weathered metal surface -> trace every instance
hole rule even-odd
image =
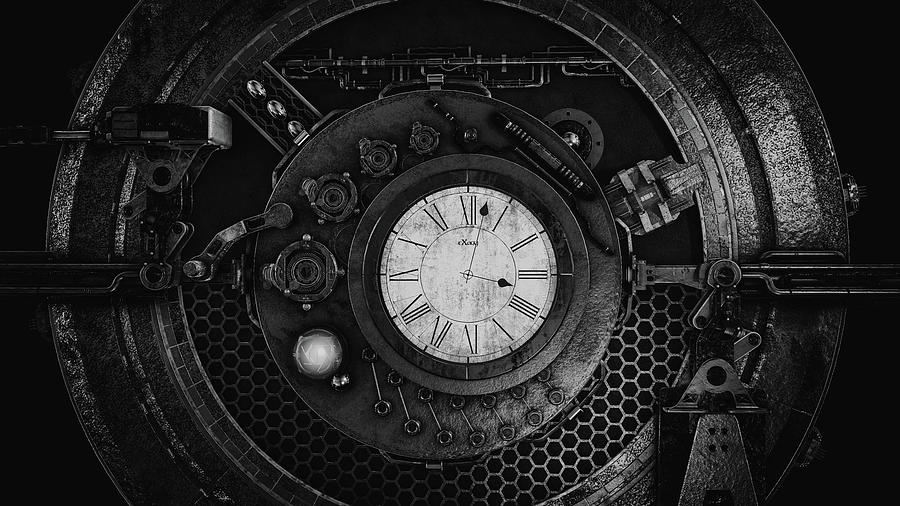
[[[706,256],[751,260],[762,251],[775,248],[818,248],[846,251],[847,231],[835,157],[819,110],[788,49],[758,7],[750,1],[710,2],[603,2],[523,1],[498,3],[538,14],[595,44],[628,71],[660,113],[688,161],[703,163],[709,185],[701,192]],[[137,6],[101,57],[74,114],[71,128],[85,128],[104,110],[117,105],[170,100],[219,105],[231,83],[237,83],[262,61],[329,20],[385,2],[316,2],[290,5],[280,2],[147,2]],[[141,388],[110,378],[120,362],[115,328],[122,314],[81,302],[52,308],[63,370],[77,409],[85,412],[84,426],[105,465],[125,493],[134,501],[176,488],[169,483],[134,480],[136,468],[146,473],[148,461],[163,474],[172,461],[165,452],[141,441],[170,440],[167,436],[153,437],[139,409],[117,409],[119,403],[140,396]],[[831,373],[842,327],[843,308],[779,302],[770,321],[762,353],[743,368],[752,385],[768,389],[777,408],[769,418],[770,482],[776,482],[793,458],[793,452],[774,452],[779,448],[795,448],[818,412]],[[140,186],[120,153],[71,144],[64,147],[54,183],[47,246],[80,261],[106,259],[109,253],[132,254],[136,241],[115,210]],[[220,467],[223,452],[212,437],[194,429],[179,393],[170,391],[162,402],[165,417],[185,422],[173,425],[181,440],[188,441],[198,465],[234,487],[230,492],[236,498],[251,491]],[[136,334],[153,343],[150,315],[143,303],[128,301],[135,314],[129,324]],[[588,479],[579,493],[587,497],[610,482]],[[163,392],[168,380],[161,378],[152,391]],[[185,487],[185,498],[199,490],[192,484]],[[640,474],[629,483],[647,486]],[[149,355],[144,360],[158,364],[161,357]],[[165,306],[160,310],[180,312],[179,307]],[[140,464],[133,449],[142,448]],[[797,417],[800,409],[814,416]],[[96,318],[98,311],[115,315]]]

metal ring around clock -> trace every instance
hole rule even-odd
[[[471,394],[495,392],[518,384],[532,377],[552,363],[569,342],[582,316],[583,307],[571,302],[585,299],[589,286],[590,259],[583,234],[568,204],[548,183],[518,164],[500,157],[472,154],[446,155],[427,161],[400,176],[372,201],[361,218],[351,248],[348,269],[349,294],[354,313],[366,339],[380,356],[402,375],[437,391]],[[508,355],[483,363],[465,363],[445,361],[423,352],[398,331],[382,301],[377,281],[378,265],[386,239],[398,218],[413,204],[431,192],[458,185],[482,186],[502,191],[521,201],[544,223],[554,247],[559,278],[552,308],[545,321],[530,339]]]

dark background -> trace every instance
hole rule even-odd
[[[894,82],[888,73],[894,62],[894,21],[883,13],[844,4],[841,10],[816,9],[805,3],[768,0],[761,3],[793,50],[819,100],[843,170],[854,174],[870,195],[851,224],[851,259],[857,263],[900,262],[896,237],[900,228],[896,203],[900,169],[895,161],[897,102]],[[825,435],[826,459],[806,469],[797,470],[775,497],[774,505],[830,503],[853,499],[862,504],[882,503],[896,487],[894,472],[898,449],[891,399],[897,383],[891,372],[897,368],[895,313],[900,307],[896,302],[870,302],[851,306],[836,374],[818,425]],[[96,505],[122,502],[93,454],[68,399],[51,343],[36,336],[28,327],[35,301],[27,298],[0,298],[0,315],[4,320],[2,336],[6,350],[3,371],[3,437],[6,441],[6,494],[35,494],[35,502],[52,503],[88,500]],[[7,2],[0,15],[0,47],[3,72],[0,81],[0,124],[43,124],[65,128],[82,83],[111,36],[133,6],[130,2],[81,3]],[[0,250],[43,250],[47,207],[58,147],[35,147],[0,151],[0,225]]]

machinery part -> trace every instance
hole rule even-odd
[[[170,228],[167,240],[166,253],[162,261],[155,263],[148,263],[142,267],[139,273],[139,278],[143,286],[149,290],[156,291],[168,288],[179,282],[181,272],[174,266],[180,258],[181,252],[193,233],[193,225],[178,221],[174,223]]]
[[[728,361],[720,358],[713,358],[705,362],[700,366],[679,400],[674,406],[662,408],[668,413],[702,413],[715,412],[738,413],[765,413],[766,409],[758,406],[747,390],[740,381],[734,368]]]
[[[604,138],[602,130],[596,120],[587,113],[581,110],[572,108],[564,108],[553,111],[544,117],[544,121],[582,158],[589,169],[593,169],[601,159],[604,149]]]
[[[197,149],[207,146],[228,150],[232,144],[231,118],[211,106],[193,106],[175,103],[152,103],[124,107],[116,107],[106,112],[103,119],[94,124],[90,130],[51,131],[45,126],[29,127],[21,126],[0,128],[0,146],[41,144],[64,141],[92,141],[113,146],[140,147],[146,146],[190,148]]]
[[[547,387],[528,385],[527,404],[520,400],[514,402],[504,393],[495,408],[500,417],[460,391],[452,394],[466,398],[464,411],[452,408],[446,386],[421,382],[378,348],[378,361],[347,360],[348,371],[357,385],[337,397],[327,386],[311,382],[294,373],[289,352],[296,336],[282,330],[330,324],[351,343],[367,343],[371,333],[360,327],[347,300],[361,291],[354,286],[367,278],[353,275],[353,245],[341,240],[323,241],[339,261],[346,258],[349,286],[338,285],[328,298],[304,313],[274,290],[265,290],[258,276],[253,290],[266,340],[290,387],[316,416],[374,449],[420,462],[470,462],[509,443],[501,437],[500,425],[511,425],[501,433],[516,440],[542,430],[528,423],[539,417],[526,418],[529,409],[541,410],[545,422],[569,408],[564,400],[574,399],[587,378],[592,378],[589,363],[602,357],[587,350],[597,345],[595,338],[609,331],[606,325],[591,326],[586,322],[610,316],[618,305],[620,259],[597,253],[596,263],[577,272],[589,272],[597,285],[592,316],[584,319],[565,352],[559,355],[552,387],[561,389],[559,404],[547,401]],[[392,139],[408,137],[410,124],[436,115],[428,100],[439,101],[448,110],[464,112],[468,127],[477,130],[482,146],[509,146],[509,140],[490,118],[499,109],[531,129],[532,135],[568,164],[583,164],[552,130],[538,119],[504,103],[478,95],[444,90],[398,94],[358,108],[335,120],[328,128],[328,134],[314,136],[304,144],[278,181],[272,200],[293,203],[305,200],[297,191],[304,178],[326,174],[330,167],[348,167],[366,205],[360,223],[346,229],[357,235],[373,234],[365,243],[374,258],[380,257],[380,231],[363,222],[368,214],[387,224],[394,212],[402,212],[413,193],[397,190],[408,181],[441,185],[426,173],[431,164],[443,163],[448,170],[457,168],[458,184],[468,184],[515,185],[513,195],[528,194],[530,208],[535,208],[534,199],[554,198],[562,208],[568,205],[545,179],[520,166],[512,153],[476,154],[468,152],[470,146],[457,141],[450,126],[431,118],[441,135],[439,155],[404,171],[389,182],[365,178],[365,184],[359,182],[357,139]],[[293,238],[317,227],[313,213],[297,213],[297,219],[288,230],[264,232],[256,241],[256,262],[272,262]],[[601,198],[584,202],[582,211],[604,241],[613,245],[614,224]],[[518,368],[521,378],[508,380],[509,386],[522,383],[547,368],[529,364]],[[393,367],[406,378],[399,391],[386,382],[386,367]],[[413,397],[421,386],[433,390],[432,410]],[[420,426],[416,437],[407,437],[404,405]],[[499,178],[484,168],[486,164],[508,167]],[[579,235],[577,225],[566,222],[565,232]],[[379,299],[368,298],[363,304],[383,306]],[[375,209],[382,200],[390,216]],[[454,437],[449,441],[443,430],[453,431]],[[552,342],[541,349],[552,354]],[[588,243],[592,259],[597,250]],[[585,241],[577,240],[579,252]]]
[[[65,295],[108,295],[126,287],[139,286],[138,280],[143,264],[85,263],[53,263],[43,259],[35,262],[30,261],[22,255],[12,255],[8,252],[4,252],[0,264],[0,294]]]
[[[714,274],[724,278],[736,276],[735,288],[747,295],[816,297],[837,296],[900,296],[900,265],[890,264],[848,264],[818,263],[844,259],[830,251],[771,251],[760,256],[761,261],[756,263],[733,264],[726,270]],[[710,266],[716,262],[696,265],[649,265],[645,261],[634,259],[629,276],[637,290],[653,284],[678,284],[695,288],[715,287],[708,282]]]
[[[350,375],[346,373],[341,373],[333,375],[330,385],[333,390],[337,392],[341,392],[347,390],[352,384]]]
[[[182,222],[176,222],[171,226],[166,239],[167,243],[166,253],[161,259],[139,264],[69,263],[53,261],[53,256],[47,252],[0,252],[0,294],[69,295],[108,295],[118,291],[140,289],[158,291],[172,286],[179,281],[178,271],[174,268],[183,247],[193,232],[193,226]]]
[[[416,121],[412,126],[412,131],[409,140],[409,146],[417,155],[430,155],[434,153],[439,144],[440,134],[433,128]]]
[[[754,506],[758,505],[740,427],[735,416],[727,414],[703,414],[699,418],[677,506],[709,506],[713,505]]]
[[[240,221],[217,233],[206,247],[203,252],[184,264],[183,271],[190,279],[197,281],[208,281],[215,275],[219,262],[233,245],[238,241],[251,234],[271,228],[286,228],[291,222],[293,218],[293,212],[288,204],[276,203],[263,213]]]
[[[379,178],[392,175],[398,163],[397,146],[386,141],[382,140],[372,140],[365,138],[361,138],[358,144],[359,150],[359,160],[361,169],[363,173],[374,178]]]
[[[740,360],[762,344],[762,339],[759,333],[757,332],[744,329],[739,329],[737,339],[734,343],[733,350],[734,361]]]
[[[701,167],[697,164],[678,164],[671,156],[658,161],[643,160],[632,167],[618,172],[611,183],[603,188],[615,216],[623,221],[634,235],[644,235],[674,221],[678,217],[680,212],[694,205],[693,193],[702,183]]]
[[[195,180],[211,154],[216,150],[230,148],[232,142],[231,119],[223,113],[211,107],[195,107],[178,104],[150,104],[132,107],[117,107],[107,113],[105,127],[98,130],[98,136],[110,144],[128,146],[137,168],[149,189],[159,193],[171,192],[189,171]]]
[[[590,40],[595,47],[628,68],[629,79],[641,86],[632,90],[635,96],[647,97],[642,106],[657,112],[656,130],[675,133],[665,144],[694,162],[703,161],[710,197],[701,203],[704,238],[700,242],[706,259],[723,257],[748,258],[760,244],[778,244],[790,247],[843,249],[846,245],[842,213],[832,205],[835,165],[826,135],[799,135],[795,132],[821,131],[820,115],[796,67],[777,35],[751,1],[724,6],[614,3],[601,10],[588,2],[550,2],[504,3],[501,14],[522,16],[512,24],[519,30],[521,18],[537,18],[536,13],[578,35],[577,41]],[[113,61],[122,68],[105,66],[91,78],[90,99],[81,101],[76,118],[90,116],[96,100],[116,100],[131,90],[152,97],[168,76],[162,72],[174,69],[170,82],[179,95],[195,97],[201,103],[217,103],[234,90],[243,90],[244,81],[258,66],[259,59],[293,52],[318,42],[305,39],[361,17],[373,18],[393,7],[384,2],[365,3],[318,2],[297,4],[297,8],[263,1],[258,9],[241,9],[223,4],[210,9],[198,8],[187,24],[181,21],[176,7],[165,3],[152,5],[157,18],[135,14],[122,30],[121,44],[114,42],[101,62]],[[550,473],[559,486],[521,486],[486,467],[471,487],[458,487],[472,498],[485,499],[479,489],[493,489],[488,497],[493,500],[500,497],[500,486],[486,486],[487,479],[517,491],[501,496],[508,500],[551,499],[572,490],[568,497],[583,497],[586,502],[606,500],[634,504],[644,503],[641,493],[652,487],[652,479],[640,481],[652,460],[641,457],[643,436],[630,439],[635,432],[628,428],[626,439],[610,436],[620,444],[604,451],[608,457],[624,456],[590,479],[580,465],[575,475],[571,461],[565,463],[566,474]],[[382,462],[366,448],[354,446],[354,452],[335,449],[341,457],[340,467],[329,459],[327,469],[307,471],[292,456],[274,463],[251,442],[247,460],[260,463],[252,467],[231,461],[238,473],[250,474],[257,492],[288,502],[292,497],[351,502],[357,499],[348,488],[338,484],[355,475],[358,487],[365,487],[366,464]],[[103,217],[89,214],[66,188],[82,191],[98,182],[87,169],[92,165],[65,153],[53,197],[62,207],[50,228],[51,240],[61,248],[74,247],[79,253],[103,250],[95,257],[104,258],[106,244],[79,230],[88,218],[104,224]],[[768,369],[754,370],[759,381],[779,382],[778,369],[796,371],[811,402],[799,401],[792,405],[816,415],[841,337],[838,323],[815,333],[818,340],[808,342],[809,350],[823,358],[822,366],[806,373],[799,358],[772,354]],[[438,496],[442,490],[420,476],[401,469],[398,492],[385,492],[388,502],[420,489]],[[194,415],[204,441],[213,442],[209,448],[198,445],[198,454],[207,453],[224,460],[229,459],[225,443],[213,435],[218,427],[230,428],[228,415],[211,430]],[[489,455],[489,462],[514,470],[517,458],[524,464],[529,454],[518,455],[512,448]],[[338,433],[298,401],[296,405],[314,420],[312,433]],[[159,308],[152,321],[163,320],[171,310],[174,321],[180,321],[175,300],[169,306]],[[132,311],[134,328],[149,336],[147,318],[138,318],[143,312]],[[61,357],[67,380],[78,377],[77,363]],[[809,318],[833,321],[840,310],[820,309]],[[155,47],[160,58],[147,65],[140,48]],[[106,385],[97,382],[89,387],[102,399],[112,398]],[[794,433],[802,433],[806,425],[793,424],[784,433],[789,446]],[[121,437],[116,427],[103,434],[124,445],[133,440]],[[66,333],[67,318],[59,318],[63,335],[81,337],[81,329],[75,328]],[[62,345],[85,346],[89,339],[60,339]],[[473,2],[474,8],[455,10],[481,12],[497,6]],[[282,451],[267,445],[263,436],[253,436],[269,454]],[[128,463],[109,472],[116,476],[130,476]],[[743,22],[762,29],[746,31],[728,30]],[[173,29],[155,30],[154,19],[170,22]],[[301,495],[309,477],[318,494]],[[691,38],[698,33],[707,34],[707,44],[696,45]],[[89,204],[105,211],[114,207],[103,199]],[[89,369],[97,355],[80,350]],[[420,13],[416,4],[404,3],[402,12]],[[174,405],[188,397],[178,384]],[[228,434],[230,440],[244,442],[240,429]],[[218,396],[213,392],[204,399],[215,409]],[[636,313],[631,328],[650,319]],[[788,327],[784,338],[793,339],[801,332]],[[190,351],[191,336],[175,335],[188,344],[180,349]],[[733,176],[745,170],[753,184]],[[455,34],[467,29],[462,23],[452,23]],[[276,417],[284,423],[290,420],[287,409]],[[195,76],[205,76],[208,69],[222,69],[204,80]],[[788,385],[783,399],[792,399],[793,385]],[[745,132],[750,132],[760,141],[747,143]],[[199,342],[205,339],[200,322],[196,332]],[[154,487],[138,484],[136,495]],[[776,477],[784,466],[779,461],[772,471]],[[159,31],[165,33],[167,43],[159,45]],[[71,322],[83,320],[77,307]],[[285,49],[286,42],[301,39],[301,43]],[[674,19],[678,29],[670,30],[671,23],[657,21]],[[200,48],[197,66],[189,61]],[[609,487],[602,497],[592,489]],[[93,440],[99,429],[86,427]],[[234,385],[226,383],[224,392],[234,392]],[[254,435],[254,427],[248,423],[245,432]],[[663,289],[678,294],[681,286]],[[216,419],[229,413],[212,411]],[[560,40],[571,34],[559,29]],[[728,173],[728,167],[740,167],[741,171]],[[593,463],[598,467],[607,462],[601,458]],[[182,67],[188,67],[183,79],[179,78]],[[530,478],[523,474],[517,478],[527,483]],[[221,484],[245,481],[222,479]],[[640,460],[628,461],[624,455],[632,455]],[[162,327],[157,332],[180,331]],[[428,8],[443,8],[434,1]],[[761,46],[772,51],[752,51]],[[723,167],[718,155],[730,165]],[[359,37],[374,42],[377,37]],[[274,12],[285,13],[273,20]],[[666,311],[666,303],[655,311]],[[389,12],[396,17],[399,7]],[[184,411],[194,414],[189,404]],[[689,96],[695,90],[709,90]],[[85,393],[73,390],[73,397]],[[230,393],[220,396],[228,402]],[[305,473],[298,481],[293,475]],[[483,138],[492,133],[482,130]],[[715,58],[704,57],[714,51]],[[99,325],[92,330],[100,333]]]
[[[284,72],[288,79],[300,81],[335,80],[343,90],[381,90],[393,83],[411,83],[414,75],[443,76],[443,84],[454,83],[481,87],[484,94],[490,96],[486,89],[520,89],[541,87],[549,83],[550,68],[559,68],[563,75],[581,77],[619,77],[623,83],[627,82],[611,60],[586,47],[566,47],[552,46],[543,51],[524,56],[484,56],[474,53],[471,46],[456,48],[408,48],[405,53],[379,58],[332,57],[332,48],[307,58],[292,58],[283,62]],[[428,78],[415,80],[420,87],[429,83]],[[382,97],[388,95],[382,90]]]
[[[308,378],[316,380],[336,376],[343,363],[345,346],[342,344],[342,340],[332,331],[321,328],[313,328],[302,333],[297,339],[293,353],[297,368],[302,375]],[[343,379],[338,379],[337,383],[343,387]]]
[[[302,239],[287,246],[278,256],[274,264],[265,264],[262,269],[263,279],[272,286],[278,289],[286,298],[306,304],[310,304],[322,301],[332,293],[338,277],[344,274],[338,267],[335,257],[324,244],[315,241],[306,233]],[[311,309],[304,305],[304,309]]]
[[[845,265],[823,264],[741,264],[744,281],[741,285],[741,289],[755,289],[764,295],[780,297],[785,296],[818,297],[827,296],[900,296],[900,265],[882,264],[863,264]]]
[[[565,325],[565,321],[576,317],[581,308],[569,308],[570,301],[597,288],[591,285],[596,264],[589,266],[588,261],[596,251],[587,249],[580,229],[565,201],[559,196],[545,191],[550,188],[542,179],[510,161],[497,157],[462,153],[435,158],[422,163],[413,171],[407,171],[391,183],[390,192],[382,192],[370,203],[362,216],[351,246],[348,267],[350,286],[349,296],[356,319],[365,338],[384,360],[411,380],[440,392],[463,394],[479,394],[498,391],[519,383],[545,369],[567,346],[567,340],[580,333]],[[380,276],[383,252],[380,248],[392,234],[403,234],[395,226],[409,206],[426,198],[430,203],[432,192],[459,186],[463,188],[484,186],[520,200],[522,206],[541,216],[558,277],[552,309],[542,319],[534,337],[499,358],[484,362],[463,360],[456,362],[436,359],[404,336],[383,304],[371,303],[382,294],[366,281],[373,276]],[[513,339],[506,330],[496,332],[505,339]],[[423,311],[431,311],[431,302],[418,307]],[[467,217],[459,223],[474,223],[476,219]],[[423,244],[417,247],[424,251],[429,247]],[[470,206],[470,213],[474,215],[476,208]],[[400,201],[398,195],[403,195],[406,200]],[[530,239],[539,240],[535,233]]]
[[[49,128],[43,125],[35,126],[16,125],[14,126],[6,126],[0,127],[0,148],[15,146],[26,146],[46,144],[55,141],[70,140],[83,141],[90,141],[93,137],[91,130],[69,131],[55,131],[51,132]]]
[[[532,155],[537,163],[544,165],[572,191],[583,196],[591,196],[595,193],[577,174],[531,135],[519,124],[515,122],[503,113],[497,112],[494,118],[503,131],[515,140]]]
[[[733,289],[741,281],[741,269],[735,262],[725,259],[713,261],[705,270],[706,274],[706,290],[698,304],[690,314],[688,320],[694,328],[703,329],[713,321],[715,313],[721,305],[721,296],[723,291]]]
[[[813,427],[812,433],[800,461],[796,464],[801,468],[806,468],[826,458],[827,452],[824,442],[824,436],[818,427]]]
[[[848,216],[853,216],[858,213],[862,199],[866,197],[867,192],[865,187],[857,184],[856,178],[849,174],[841,174],[841,182],[843,190],[844,201]]]
[[[144,104],[135,106],[114,108],[106,113],[104,121],[97,124],[95,134],[97,139],[114,146],[144,146],[198,148],[205,146],[210,146],[220,149],[229,149],[232,144],[232,131],[231,118],[215,108],[208,106],[190,106],[182,104]]]
[[[379,99],[394,95],[413,91],[432,90],[450,90],[463,91],[480,94],[487,97],[491,97],[491,92],[482,83],[477,80],[448,78],[444,73],[431,73],[426,75],[424,79],[405,79],[388,83],[378,94]]]
[[[245,119],[283,156],[292,146],[301,144],[308,135],[308,131],[323,118],[322,114],[274,68],[266,61],[262,61],[258,73],[248,80],[228,99],[228,103]]]
[[[320,217],[319,223],[323,225],[325,221],[336,222],[343,222],[352,215],[358,213],[358,194],[357,187],[350,178],[350,174],[345,172],[341,174],[333,173],[326,174],[316,179],[310,178],[304,179],[301,184],[301,191],[309,200],[310,207],[316,215]]]

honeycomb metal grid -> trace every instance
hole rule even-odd
[[[577,397],[585,401],[577,415],[564,421],[541,440],[525,440],[490,453],[482,462],[447,467],[441,471],[427,470],[423,466],[389,462],[377,449],[362,444],[335,429],[304,404],[280,374],[268,351],[262,332],[252,326],[238,291],[227,285],[196,284],[184,287],[184,306],[199,355],[213,386],[233,418],[267,454],[292,474],[328,496],[347,503],[460,504],[484,503],[497,504],[509,501],[524,504],[550,499],[569,489],[597,471],[629,444],[641,427],[651,419],[656,390],[673,382],[685,354],[686,315],[698,300],[697,292],[676,285],[656,286],[638,293],[632,313],[621,330],[611,337],[599,385],[592,393],[585,390]]]

